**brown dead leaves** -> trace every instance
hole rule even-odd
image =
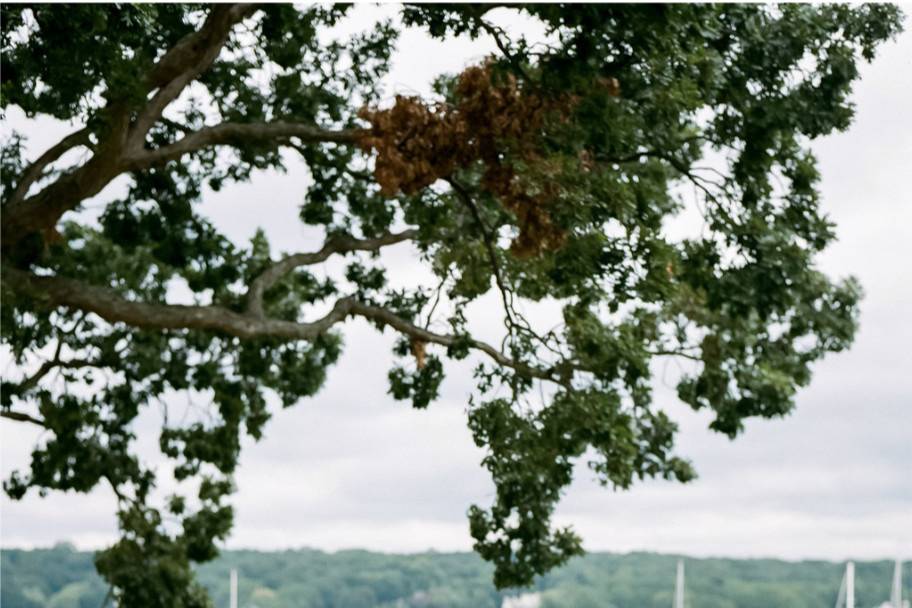
[[[456,86],[457,105],[438,104],[429,105],[417,97],[397,96],[395,106],[386,110],[362,109],[358,116],[372,124],[359,143],[364,149],[376,151],[375,178],[385,195],[412,194],[480,160],[485,166],[481,186],[499,199],[502,205],[516,216],[520,232],[510,248],[516,256],[525,257],[556,249],[563,243],[564,233],[553,221],[548,208],[556,195],[553,187],[540,188],[536,194],[529,194],[522,185],[515,169],[505,158],[515,158],[534,170],[543,160],[540,155],[542,128],[550,115],[565,115],[573,103],[571,99],[549,99],[521,90],[512,76],[507,76],[494,83],[489,65],[469,67],[460,76]]]
[[[418,338],[411,338],[410,345],[411,351],[416,361],[416,366],[418,370],[424,369],[426,362],[427,350],[426,352],[427,342]]]

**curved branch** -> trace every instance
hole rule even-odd
[[[328,238],[325,244],[319,251],[308,253],[300,253],[288,256],[272,265],[262,272],[251,284],[246,295],[248,313],[258,317],[263,317],[263,294],[283,276],[292,270],[301,266],[317,264],[324,261],[334,254],[358,251],[376,251],[385,246],[398,243],[415,238],[418,234],[418,230],[410,229],[399,233],[388,233],[372,239],[359,239],[345,235],[334,235]]]
[[[173,143],[156,149],[139,151],[134,153],[128,162],[129,170],[138,170],[165,163],[192,152],[215,145],[226,145],[256,141],[280,140],[292,137],[296,137],[306,142],[357,143],[362,131],[356,129],[344,130],[326,130],[310,124],[277,121],[265,123],[234,123],[228,122],[195,131]]]
[[[280,140],[295,137],[307,142],[357,143],[361,130],[327,130],[308,124],[282,122],[266,123],[225,123],[193,132],[174,143],[154,150],[141,150],[128,157],[123,156],[117,142],[105,144],[88,163],[71,173],[65,175],[36,194],[15,204],[5,205],[2,224],[2,239],[4,248],[9,249],[25,235],[53,226],[64,213],[74,207],[82,200],[98,193],[117,176],[126,171],[138,171],[176,159],[186,154],[209,146],[230,144],[235,142]]]
[[[89,128],[83,128],[68,135],[46,151],[24,170],[7,204],[14,205],[23,200],[31,185],[40,178],[45,168],[50,164],[56,161],[68,151],[76,147],[89,144]]]
[[[99,145],[94,156],[85,164],[70,172],[66,173],[34,195],[5,206],[2,218],[2,245],[4,253],[13,250],[15,245],[31,234],[38,232],[44,232],[53,227],[64,213],[74,208],[82,201],[98,193],[124,170],[117,141],[107,141]],[[120,133],[124,125],[119,123],[111,129]]]
[[[415,340],[436,344],[448,347],[458,343],[462,338],[452,335],[434,333],[416,325],[398,316],[386,309],[358,302],[353,300],[350,304],[350,314],[360,316],[381,325],[386,325]],[[484,342],[469,338],[468,343],[471,348],[486,354],[497,363],[505,367],[510,367],[524,376],[546,380],[561,384],[567,383],[557,375],[554,367],[546,369],[532,366],[510,358],[494,347]]]
[[[215,331],[241,338],[272,337],[287,339],[312,340],[329,329],[334,324],[344,319],[348,313],[345,299],[338,301],[333,309],[325,317],[311,323],[302,323],[273,319],[263,319],[235,312],[221,306],[200,306],[130,301],[112,289],[90,285],[77,280],[56,276],[38,276],[12,267],[3,267],[3,281],[16,291],[49,306],[62,306],[93,313],[112,323],[122,322],[133,327],[148,329],[191,329]]]
[[[420,327],[384,308],[359,302],[352,297],[346,297],[337,301],[330,312],[316,322],[304,323],[257,317],[232,311],[223,307],[148,303],[131,301],[111,289],[89,285],[73,279],[53,276],[38,276],[18,269],[3,267],[3,280],[13,289],[49,306],[62,306],[94,313],[111,323],[120,322],[143,329],[185,329],[215,331],[245,339],[269,337],[292,340],[313,340],[350,316],[360,316],[381,326],[388,326],[414,339],[449,347],[458,343],[465,338],[459,336],[434,333]],[[510,358],[491,345],[469,338],[468,343],[472,349],[485,353],[500,365],[511,368],[523,375],[567,385],[569,381],[557,373],[557,366],[546,369],[532,366]]]

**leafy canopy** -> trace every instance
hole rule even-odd
[[[833,238],[833,228],[820,209],[811,139],[848,127],[851,117],[850,86],[877,45],[898,31],[901,13],[891,5],[519,5],[496,10],[521,13],[544,24],[549,44],[534,44],[495,27],[488,5],[405,5],[399,19],[330,43],[320,36],[352,10],[346,5],[3,5],[2,10],[2,106],[74,122],[81,127],[34,160],[23,159],[21,135],[6,140],[2,153],[3,344],[22,372],[3,381],[2,417],[46,428],[28,468],[5,481],[9,496],[110,485],[117,494],[121,540],[97,556],[96,565],[122,605],[205,606],[209,603],[189,564],[211,560],[233,524],[229,497],[243,435],[260,438],[275,396],[287,408],[317,393],[342,352],[342,323],[358,316],[398,335],[389,393],[424,409],[437,397],[446,359],[474,358],[477,389],[469,399],[468,424],[497,488],[493,503],[468,509],[476,550],[494,565],[497,586],[523,585],[582,551],[572,529],[551,526],[550,517],[581,456],[605,485],[624,488],[647,476],[689,481],[693,468],[673,452],[675,424],[651,399],[650,368],[657,359],[679,358],[688,370],[677,387],[681,401],[713,413],[711,428],[734,438],[747,418],[785,416],[816,359],[849,346],[855,330],[860,287],[852,278],[836,283],[815,268],[815,257]],[[302,188],[301,221],[323,229],[325,241],[304,252],[278,258],[261,232],[247,246],[232,242],[198,211],[204,193],[248,180],[255,171],[283,168],[283,151],[301,154],[311,175]],[[384,104],[379,85],[404,27],[421,27],[435,37],[493,35],[500,52],[436,83],[437,99],[400,96]],[[138,413],[177,393],[201,396],[212,405],[201,419],[165,419],[159,444],[187,491],[159,501],[155,473],[132,452]],[[408,241],[436,278],[431,286],[389,288],[380,250]],[[462,310],[489,292],[501,303],[504,328],[498,345],[479,341]],[[563,314],[558,326],[535,327],[521,312],[529,302],[557,303]],[[81,206],[119,176],[128,178],[125,194],[105,201],[97,219]],[[696,208],[702,215],[703,231],[688,238],[671,238],[670,220]],[[348,259],[344,274],[323,279],[308,268],[337,255]],[[168,302],[177,284],[193,292],[193,306]]]

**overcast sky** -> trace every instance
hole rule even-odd
[[[814,143],[820,162],[824,208],[837,225],[838,240],[821,258],[821,266],[833,276],[856,275],[865,288],[860,331],[851,350],[818,363],[811,386],[798,394],[796,412],[784,420],[748,421],[746,432],[733,442],[706,429],[708,418],[678,404],[668,379],[675,371],[656,367],[656,401],[680,422],[679,453],[692,459],[701,477],[693,483],[646,482],[623,494],[601,488],[583,465],[557,512],[558,523],[574,525],[589,550],[628,551],[638,549],[705,555],[843,559],[912,556],[912,274],[912,197],[908,191],[912,169],[912,32],[883,47],[855,88],[856,118],[849,130]],[[465,424],[466,397],[473,387],[469,364],[450,365],[441,398],[424,412],[386,396],[392,334],[381,335],[364,323],[350,322],[345,328],[346,351],[320,395],[274,415],[260,444],[246,444],[237,475],[236,523],[227,546],[266,549],[313,547],[331,550],[356,546],[386,552],[471,549],[465,513],[469,504],[489,505],[494,491]],[[306,170],[297,163],[287,174],[261,173],[250,183],[205,195],[204,210],[230,236],[241,243],[262,225],[278,252],[318,249],[314,234],[296,220],[306,183]],[[60,494],[14,502],[2,496],[2,546],[43,546],[67,539],[83,549],[99,547],[115,538],[114,497],[101,488],[88,495]],[[495,49],[490,40],[435,43],[416,31],[403,36],[386,92],[428,92],[428,82],[441,71],[455,72]],[[26,464],[37,432],[2,420],[2,476]],[[73,127],[44,121],[32,124],[10,111],[4,133],[12,126],[29,135],[32,158]],[[407,282],[426,277],[406,244],[384,254],[395,281]],[[139,420],[140,452],[152,458],[161,416],[151,411]],[[508,19],[500,10],[502,24],[534,33],[534,27]],[[361,9],[368,17],[392,11],[386,7]]]

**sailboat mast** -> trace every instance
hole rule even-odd
[[[238,608],[238,578],[236,569],[232,569],[230,572],[230,608]]]
[[[678,560],[677,567],[674,603],[674,608],[684,608],[684,575],[685,575],[683,558]]]
[[[855,567],[854,562],[849,561],[846,566],[846,608],[855,608]]]
[[[846,584],[846,575],[845,571],[841,580],[835,606],[835,608],[845,608]]]

